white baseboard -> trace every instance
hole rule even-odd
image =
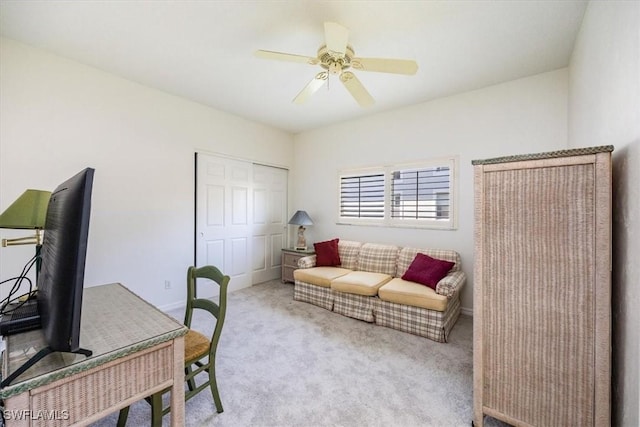
[[[156,307],[161,311],[166,312],[174,310],[181,308],[184,311],[186,304],[184,301],[180,301],[171,303]],[[231,283],[228,289],[228,293],[230,293],[250,286],[252,285],[244,286],[235,286]],[[218,297],[217,291],[215,294],[208,294],[198,295],[199,297],[204,298],[209,298]]]
[[[462,307],[461,310],[461,314],[467,315],[469,316],[473,316],[473,309]]]

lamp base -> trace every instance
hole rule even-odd
[[[300,251],[304,251],[307,249],[306,240],[304,234],[305,228],[301,224],[298,229],[298,236],[296,244],[293,249]]]

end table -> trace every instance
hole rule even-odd
[[[294,283],[293,271],[298,268],[297,265],[299,259],[303,257],[315,254],[315,251],[311,250],[297,250],[293,248],[283,248],[282,251],[281,269],[282,269],[282,283],[290,282]]]

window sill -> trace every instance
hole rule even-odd
[[[431,224],[427,225],[415,224],[404,224],[381,222],[357,221],[348,221],[340,220],[336,222],[336,225],[353,226],[366,226],[370,227],[393,228],[413,229],[436,230],[449,231],[453,231],[457,230],[457,226],[448,223],[443,225]]]

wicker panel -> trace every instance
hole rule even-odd
[[[334,292],[335,297],[333,311],[342,315],[369,322],[374,322],[374,305],[378,297],[372,296],[359,295],[341,292]]]
[[[53,411],[57,412],[57,419],[48,421],[45,417],[32,419],[32,426],[49,426],[54,425],[58,427],[68,426],[99,414],[103,415],[122,405],[126,401],[132,399],[136,400],[145,397],[153,390],[160,390],[171,384],[173,373],[173,347],[169,343],[111,362],[107,365],[98,367],[39,388],[31,390],[31,410],[36,414],[49,414]],[[101,390],[101,393],[89,392],[93,390]]]
[[[576,425],[585,426],[594,424],[593,390],[594,386],[594,236],[594,164],[577,164],[568,166],[506,170],[484,174],[483,271],[490,272],[490,277],[482,282],[482,301],[483,401],[485,406],[520,422],[540,426]]]
[[[483,165],[503,163],[531,160],[538,160],[556,158],[564,158],[576,156],[581,156],[602,153],[611,153],[615,148],[611,145],[607,145],[605,146],[585,147],[547,152],[518,155],[508,156],[489,159],[475,160],[471,161],[473,165]]]
[[[446,342],[448,334],[458,318],[460,313],[460,303],[457,293],[449,302],[446,310],[442,312],[423,308],[404,305],[377,299],[374,311],[375,321],[377,325],[384,326],[428,338],[438,342]]]
[[[294,300],[310,303],[329,310],[333,310],[334,300],[334,292],[329,288],[318,286],[308,283],[296,280],[294,286]]]

